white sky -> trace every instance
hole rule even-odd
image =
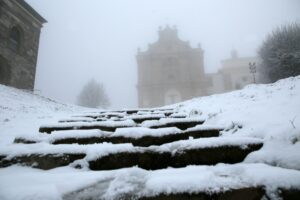
[[[206,72],[215,72],[220,66],[220,61],[229,57],[233,47],[238,51],[240,56],[255,56],[257,49],[268,33],[278,26],[287,23],[300,22],[300,0],[170,0],[25,0],[49,21],[42,30],[35,87],[41,94],[66,103],[75,103],[78,94],[85,83],[92,78],[104,84],[112,103],[112,108],[129,108],[137,106],[137,93],[136,89],[137,79],[137,68],[135,57],[138,46],[143,50],[147,49],[148,44],[157,40],[158,27],[168,24],[172,26],[176,24],[181,40],[188,40],[194,48],[200,42],[205,52],[204,56]]]

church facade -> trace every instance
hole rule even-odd
[[[241,89],[245,86],[254,83],[253,76],[259,76],[259,74],[251,74],[249,68],[249,63],[260,63],[256,57],[239,57],[237,51],[233,50],[230,58],[221,61],[221,68],[215,73],[205,73],[204,66],[204,52],[200,46],[193,48],[189,45],[189,42],[183,41],[179,38],[175,27],[166,26],[165,28],[159,30],[159,37],[158,41],[150,45],[146,51],[138,50],[136,57],[138,68],[138,82],[137,86],[138,94],[138,105],[143,108],[148,107],[154,107],[172,104],[182,101],[197,97],[227,92],[235,90]]]
[[[196,97],[206,95],[207,93],[206,89],[210,83],[206,77],[204,71],[203,55],[204,53],[200,45],[193,49],[188,42],[180,40],[178,36],[176,27],[171,27],[167,26],[164,28],[159,28],[159,38],[157,42],[150,44],[147,50],[143,52],[138,50],[136,57],[138,68],[138,82],[137,86],[138,94],[138,101],[139,107],[152,107],[166,105],[175,103]]]
[[[42,17],[28,4],[23,0],[1,0],[0,3],[0,84],[7,85],[22,89],[33,90],[35,78],[37,59],[38,53],[39,41],[41,29],[46,20]]]

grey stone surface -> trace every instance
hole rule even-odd
[[[34,86],[35,77],[39,43],[40,33],[42,26],[46,21],[25,2],[22,0],[1,0],[0,5],[0,83],[22,89],[33,90]]]

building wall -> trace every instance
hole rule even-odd
[[[244,87],[249,84],[251,84],[254,82],[253,78],[253,74],[250,73],[249,64],[254,62],[257,63],[257,58],[253,57],[236,57],[222,61],[222,69],[218,72],[223,75],[224,83],[224,92],[238,89],[242,89]],[[257,72],[255,75],[257,76]]]
[[[237,53],[234,51],[231,58],[221,61],[222,66],[220,70],[216,73],[211,74],[207,74],[208,77],[211,77],[213,83],[211,87],[207,88],[208,94],[212,94],[221,93],[232,91],[234,90],[241,89],[246,86],[246,85],[251,84],[254,82],[253,78],[253,74],[250,73],[249,64],[250,63],[258,63],[258,59],[255,57],[238,57]],[[255,73],[256,83],[259,82],[258,71],[260,70],[256,70],[257,72]]]
[[[139,51],[136,57],[138,66],[138,89],[139,107],[154,107],[174,103],[192,98],[198,96],[202,96],[206,94],[206,85],[208,82],[204,74],[203,57],[203,51],[200,46],[196,48],[191,48],[188,42],[182,41],[178,37],[176,28],[165,27],[167,28],[159,30],[159,38],[156,43],[149,45],[148,50],[144,52]]]
[[[26,5],[25,1],[9,0],[1,0],[0,7],[0,73],[3,72],[0,76],[0,84],[4,84],[23,89],[33,90],[36,70],[40,32],[44,20],[37,19],[24,5]],[[15,43],[14,37],[12,36],[13,32],[19,34],[19,42]]]

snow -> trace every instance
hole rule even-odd
[[[158,137],[173,134],[179,134],[183,132],[179,129],[174,127],[170,128],[153,129],[142,127],[134,127],[132,128],[117,128],[113,136],[119,136],[131,138],[140,138],[145,136],[149,136]]]
[[[177,169],[158,170],[151,173],[145,185],[146,190],[144,193],[152,196],[161,193],[169,194],[174,192],[179,193],[187,192],[189,193],[201,191],[208,191],[212,192],[223,191],[230,189],[235,189],[243,187],[253,187],[263,185],[267,186],[267,189],[278,188],[299,188],[300,184],[300,172],[295,170],[280,169],[262,164],[237,164],[233,165],[219,164],[215,166],[190,166],[185,168]],[[286,181],[276,181],[279,179]]]
[[[290,78],[281,80],[273,84],[263,85],[248,85],[245,89],[223,94],[215,95],[193,99],[176,105],[176,109],[184,113],[189,113],[196,109],[200,112],[202,117],[206,119],[204,125],[209,125],[225,127],[229,126],[233,123],[243,126],[236,134],[246,135],[263,138],[271,136],[275,136],[279,135],[283,132],[287,134],[293,132],[300,128],[300,76]],[[296,128],[293,127],[291,122],[292,120]]]
[[[88,117],[72,117],[74,118],[69,118],[61,119],[58,121],[62,123],[67,122],[81,122],[79,121],[90,122],[95,121],[95,119],[92,119]]]
[[[135,152],[140,151],[140,148],[134,147],[130,144],[113,144],[109,143],[95,144],[85,145],[71,144],[53,145],[46,143],[36,143],[34,144],[13,144],[5,146],[0,146],[0,155],[7,155],[6,159],[10,159],[17,156],[27,155],[34,154],[42,154],[40,155],[47,154],[86,154],[86,160],[91,160],[114,153],[121,152]]]
[[[168,194],[173,193],[212,192],[223,191],[245,187],[258,186],[265,185],[269,194],[274,193],[276,188],[283,188],[287,189],[300,187],[300,172],[296,170],[286,169],[274,167],[263,164],[242,164],[230,165],[224,164],[219,164],[215,166],[190,166],[183,168],[175,169],[171,168],[153,171],[147,171],[135,167],[131,168],[109,171],[91,171],[79,170],[68,167],[63,167],[47,171],[17,166],[8,167],[4,169],[0,170],[0,199],[7,200],[12,199],[16,200],[27,199],[42,199],[61,200],[62,196],[74,191],[97,184],[99,186],[88,190],[88,194],[105,199],[116,199],[125,194],[152,196],[162,193]]]
[[[194,117],[192,118],[163,118],[159,120],[159,124],[163,125],[166,124],[173,123],[188,122],[203,122],[205,119],[202,117]]]
[[[33,154],[86,154],[85,160],[93,160],[112,153],[125,152],[141,152],[149,150],[156,152],[168,152],[172,153],[181,152],[186,149],[202,149],[207,147],[211,148],[223,146],[238,146],[242,148],[247,148],[247,145],[259,144],[263,143],[261,139],[252,138],[244,137],[226,137],[222,138],[205,138],[189,140],[184,140],[165,144],[160,146],[140,147],[134,147],[131,143],[117,144],[106,143],[96,144],[83,145],[75,144],[68,144],[52,145],[48,143],[44,142],[31,144],[13,144],[2,146],[0,146],[0,155],[5,155],[9,159],[17,156]],[[136,137],[131,135],[130,135],[132,137]]]
[[[225,129],[224,127],[213,125],[204,125],[200,124],[202,125],[196,125],[195,127],[189,128],[185,131],[197,131],[212,130],[221,130]]]
[[[99,138],[103,137],[107,137],[113,134],[111,132],[101,131],[97,129],[92,129],[90,130],[83,130],[85,131],[79,130],[75,130],[57,131],[53,131],[49,136],[48,134],[43,137],[42,136],[40,141],[50,142],[49,143],[56,141],[57,140],[58,140],[70,138],[82,138],[95,137],[99,137]]]
[[[140,119],[155,118],[163,118],[166,116],[163,114],[149,114],[143,113],[145,114],[141,114],[128,116],[125,118],[132,119]]]
[[[260,151],[254,152],[247,157],[245,161],[245,162],[254,163],[266,163],[271,165],[300,170],[300,142],[298,142],[294,144],[287,141],[286,142],[279,140],[276,141],[272,140],[270,141],[266,141],[263,147]]]
[[[243,148],[249,145],[262,144],[263,142],[261,139],[248,137],[216,137],[218,138],[212,137],[214,138],[204,138],[188,140],[184,140],[165,144],[162,145],[155,149],[161,149],[165,151],[167,150],[167,151],[175,153],[176,152],[180,152],[186,149],[201,149],[209,147],[210,148],[218,147],[223,146],[239,146]],[[153,146],[150,148],[154,148]]]
[[[250,85],[243,89],[228,93],[209,96],[205,97],[197,98],[175,105],[175,109],[179,112],[187,113],[191,113],[196,110],[206,119],[203,125],[207,126],[226,127],[222,134],[225,137],[236,136],[260,138],[264,140],[264,146],[260,151],[251,153],[246,160],[249,162],[261,162],[283,167],[294,169],[300,169],[299,159],[300,145],[299,146],[300,137],[300,76],[284,79],[272,84],[265,84]]]
[[[69,117],[69,116],[77,113],[86,112],[90,112],[94,110],[77,106],[58,103],[52,100],[30,92],[21,90],[1,85],[0,86],[0,145],[8,144],[12,142],[16,136],[30,136],[34,137],[38,134],[38,130],[41,124],[46,123],[52,123],[56,122],[60,119]]]
[[[197,122],[201,123],[205,121],[205,118],[201,117],[194,117],[190,118],[162,118],[158,120],[151,120],[142,122],[141,126],[144,127],[148,127],[161,126],[174,123],[189,122]]]
[[[145,121],[140,125],[135,124],[132,119],[117,121],[98,122],[86,116],[98,116],[101,111],[84,108],[76,106],[61,104],[35,94],[0,85],[0,154],[6,154],[11,157],[33,153],[83,153],[87,155],[82,161],[92,160],[110,153],[126,151],[133,152],[148,149],[172,152],[190,148],[197,148],[212,147],[224,145],[237,145],[243,147],[248,144],[264,144],[260,150],[249,154],[243,162],[238,164],[220,164],[213,166],[188,166],[184,168],[176,169],[171,168],[152,171],[143,170],[136,167],[110,171],[91,171],[87,168],[75,169],[71,165],[50,170],[39,170],[28,167],[14,166],[0,169],[0,199],[62,199],[62,195],[90,186],[89,195],[97,194],[105,199],[114,199],[123,194],[133,194],[151,196],[161,193],[171,193],[207,191],[211,192],[237,188],[265,185],[269,193],[273,193],[278,188],[300,188],[300,76],[280,80],[274,84],[262,85],[250,85],[241,90],[227,93],[198,98],[165,107],[161,109],[174,109],[174,116],[188,116],[195,120],[205,122],[188,130],[202,130],[221,129],[221,137],[194,139],[144,148],[135,147],[130,144],[112,144],[108,143],[88,145],[52,145],[48,143],[58,138],[96,136],[94,137],[111,136],[140,137],[144,135],[162,135],[171,133],[170,128],[153,130],[148,127],[175,122],[190,121],[186,119],[165,119]],[[114,134],[98,130],[89,130],[55,131],[50,135],[39,133],[38,130],[41,124],[53,126],[60,124],[62,126],[95,124],[103,126],[136,126],[132,128],[119,128]],[[31,138],[42,142],[35,144],[12,144],[15,137]],[[151,111],[151,114],[144,109],[137,113],[143,116],[167,113],[171,110]],[[77,119],[86,119],[89,122],[70,122],[56,123],[62,119]],[[124,112],[119,117],[129,116]]]
[[[60,128],[69,127],[92,127],[96,126],[113,127],[123,127],[136,126],[136,123],[131,119],[126,119],[128,120],[120,121],[115,121],[111,120],[96,122],[66,122],[62,123],[44,124],[40,125],[44,128],[51,128],[56,127]]]

